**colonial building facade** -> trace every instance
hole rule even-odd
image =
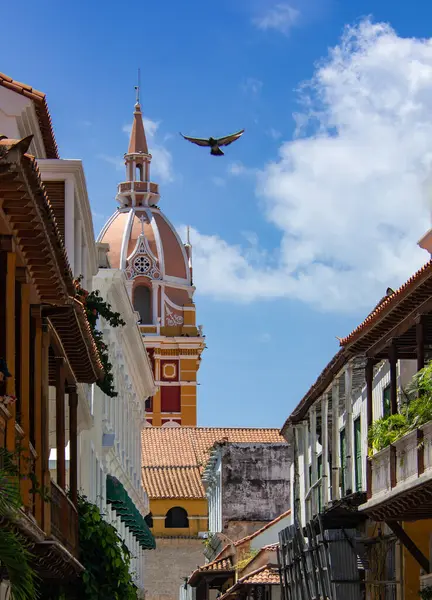
[[[154,376],[158,390],[148,402],[146,409],[148,425],[156,426],[173,425],[196,425],[197,413],[197,373],[205,343],[201,328],[196,326],[195,305],[193,301],[194,289],[192,275],[192,248],[190,243],[183,244],[178,234],[158,205],[160,197],[158,184],[151,182],[150,169],[152,157],[148,149],[140,103],[135,104],[129,147],[125,157],[126,178],[119,184],[116,198],[119,206],[101,232],[98,241],[109,245],[109,259],[111,267],[123,271],[127,281],[127,287],[134,307],[140,316],[141,330],[147,350],[152,361]]]

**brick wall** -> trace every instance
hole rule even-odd
[[[205,563],[203,539],[172,538],[156,538],[157,550],[147,551],[145,557],[145,600],[178,600],[180,587],[184,581],[197,567]]]

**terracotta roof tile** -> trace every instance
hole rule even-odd
[[[345,346],[358,338],[363,331],[377,321],[382,317],[414,288],[420,283],[429,277],[432,273],[432,259],[424,265],[401,286],[394,292],[383,298],[382,300],[369,315],[365,318],[363,322],[359,325],[347,336],[340,341],[341,346]]]
[[[215,443],[224,441],[242,443],[281,443],[285,441],[276,429],[181,427],[166,428],[160,427],[145,427],[141,435],[142,446],[143,484],[150,498],[205,498],[205,492],[201,480],[201,474],[211,449]]]
[[[235,542],[234,546],[238,546],[244,543],[253,539],[283,519],[291,514],[291,509],[289,509],[274,519],[255,532]]]
[[[244,586],[253,585],[280,585],[280,577],[278,567],[274,565],[265,565],[241,578],[218,599],[221,600],[226,600],[231,597],[235,591]]]
[[[197,568],[191,575],[189,579],[188,584],[194,586],[197,582],[198,578],[201,573],[212,572],[218,571],[221,572],[228,572],[233,570],[233,564],[231,556],[228,557],[214,560],[202,566]]]
[[[4,87],[29,98],[34,102],[35,110],[37,115],[46,152],[47,158],[53,159],[59,159],[58,149],[53,130],[51,118],[46,100],[46,95],[26,84],[19,82],[0,72],[0,86]]]
[[[280,576],[277,567],[267,565],[255,571],[240,579],[238,583],[249,585],[266,584],[275,585],[280,583]]]
[[[197,499],[206,497],[202,482],[199,468],[195,466],[183,467],[169,467],[163,466],[161,467],[145,467],[142,471],[142,477],[143,485],[148,494],[149,498],[184,498]]]
[[[278,543],[273,543],[275,544],[270,544],[266,546],[263,547],[262,550],[276,551],[278,549],[279,545]]]

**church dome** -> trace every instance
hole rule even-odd
[[[140,104],[136,103],[133,123],[128,151],[125,155],[126,181],[119,183],[116,199],[120,205],[105,225],[98,238],[98,242],[110,245],[108,255],[111,268],[123,270],[129,283],[128,287],[133,304],[141,316],[141,322],[146,325],[183,327],[186,320],[184,312],[191,309],[194,288],[192,282],[192,249],[190,243],[183,244],[175,229],[157,205],[159,198],[159,186],[150,181],[150,165],[152,157],[148,150]]]

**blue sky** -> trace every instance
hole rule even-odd
[[[128,128],[132,118],[137,67],[141,67],[142,103],[154,163],[153,179],[161,184],[161,207],[176,226],[193,226],[198,319],[204,326],[208,346],[200,369],[199,418],[200,425],[280,426],[339,346],[335,336],[347,335],[390,286],[396,287],[428,258],[415,244],[429,226],[427,183],[432,162],[432,46],[427,41],[432,5],[421,0],[404,3],[376,0],[342,2],[334,0],[225,0],[209,3],[196,0],[131,3],[93,0],[87,3],[23,2],[2,7],[2,30],[2,71],[47,93],[61,157],[83,159],[97,234],[115,207],[116,184],[124,178],[119,162],[126,149]],[[219,159],[183,141],[178,134],[222,135],[245,127],[247,133]],[[354,28],[341,39],[347,25]]]

